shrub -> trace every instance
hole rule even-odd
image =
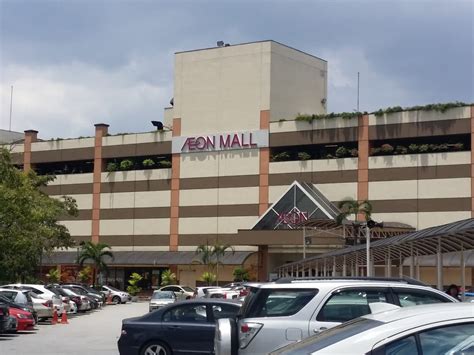
[[[208,286],[215,282],[216,280],[216,275],[210,272],[204,272],[201,276],[201,280],[207,283]]]
[[[462,143],[457,143],[453,145],[453,149],[457,151],[463,150],[464,148],[464,144]]]
[[[248,270],[242,267],[236,267],[233,272],[234,280],[235,281],[239,282],[242,281],[247,281],[250,279]]]
[[[120,162],[120,169],[123,170],[130,170],[133,166],[133,162],[129,159],[125,159]]]
[[[326,157],[326,159],[334,159],[335,157],[331,154],[327,154]]]
[[[355,148],[354,148],[350,150],[350,155],[353,157],[358,157],[358,150]]]
[[[439,144],[438,147],[438,151],[443,152],[445,152],[449,150],[449,148],[448,144]]]
[[[306,152],[299,152],[298,155],[298,159],[301,160],[307,160],[311,159],[311,155]]]
[[[131,296],[135,296],[142,290],[141,287],[138,286],[139,283],[143,278],[140,274],[136,273],[132,273],[129,280],[128,279],[129,286],[127,286],[127,291]]]
[[[161,285],[164,286],[177,283],[176,282],[176,274],[174,273],[169,269],[166,270],[161,273]]]
[[[349,152],[348,151],[344,146],[339,146],[341,147],[338,147],[335,153],[336,157],[338,158],[342,158],[348,155]]]
[[[273,156],[272,160],[276,162],[281,161],[286,161],[290,159],[291,158],[289,153],[285,151],[286,152],[281,152],[274,155]]]
[[[113,172],[118,170],[118,168],[117,163],[113,162],[109,162],[106,167],[106,170],[109,172]]]
[[[393,146],[389,144],[384,144],[380,147],[380,151],[384,154],[392,154],[394,150]]]
[[[429,151],[429,145],[427,144],[423,144],[419,146],[419,152],[421,153],[425,153]]]
[[[60,280],[60,270],[57,268],[53,268],[49,270],[49,271],[46,275],[47,278],[50,283],[58,283]]]
[[[159,162],[159,165],[164,168],[171,168],[172,164],[171,161],[167,160],[163,160]]]
[[[408,148],[404,147],[406,146],[402,146],[398,145],[400,146],[396,146],[395,151],[398,154],[407,154],[408,152]]]
[[[370,154],[374,156],[379,155],[381,151],[381,148],[375,147],[377,148],[371,148]]]
[[[145,159],[144,161],[143,159],[142,165],[145,167],[152,167],[156,164],[155,163],[152,159]]]
[[[86,266],[78,272],[77,277],[79,280],[80,281],[84,283],[88,282],[92,277],[92,273],[93,271],[91,267],[90,266]]]
[[[419,146],[416,144],[410,144],[408,147],[409,152],[412,153],[417,153],[419,150]]]

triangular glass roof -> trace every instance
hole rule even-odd
[[[270,206],[267,210],[259,219],[253,227],[252,230],[294,229],[303,222],[309,219],[335,219],[339,212],[337,208],[316,188],[312,184],[303,182],[294,181],[276,202]]]

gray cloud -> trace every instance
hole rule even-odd
[[[407,105],[456,100],[474,101],[473,84],[473,6],[471,1],[257,1],[78,1],[4,1],[0,3],[1,23],[1,108],[0,127],[7,127],[10,85],[14,84],[14,129],[21,130],[31,128],[39,129],[43,137],[92,134],[94,122],[103,121],[109,122],[114,132],[149,130],[149,120],[159,118],[172,95],[173,52],[212,46],[220,39],[235,43],[266,39],[273,39],[329,60],[329,111],[354,110],[356,103],[356,72],[361,71],[361,109],[370,110],[389,105]]]

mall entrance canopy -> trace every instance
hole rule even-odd
[[[443,289],[443,254],[455,252],[459,253],[459,266],[461,270],[461,287],[465,288],[465,251],[474,249],[474,218],[471,218],[400,235],[378,240],[372,243],[371,247],[372,265],[385,265],[385,277],[391,277],[392,266],[399,266],[399,277],[403,276],[403,264],[408,260],[410,271],[410,277],[419,278],[420,257],[434,254],[437,273],[437,289]],[[327,276],[346,275],[359,276],[365,265],[366,254],[365,245],[361,244],[352,246],[280,266],[277,270],[279,277],[288,276],[315,276],[320,275]]]

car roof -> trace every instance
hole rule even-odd
[[[247,286],[257,288],[297,288],[319,288],[349,286],[370,286],[401,287],[428,288],[433,289],[429,286],[423,285],[416,285],[400,281],[383,280],[345,279],[323,279],[321,280],[294,280],[290,282],[278,282],[280,283],[273,282],[261,284],[254,284],[250,283],[245,285]]]
[[[225,299],[213,298],[215,299],[200,298],[198,299],[183,300],[175,303],[173,304],[218,304],[216,303],[223,304],[233,304],[238,306],[242,306],[241,302],[235,300]]]
[[[422,319],[422,321],[426,322],[426,317],[429,317],[429,321],[433,322],[453,319],[472,318],[474,319],[474,304],[470,303],[438,303],[434,304],[420,305],[409,307],[402,307],[398,309],[366,315],[362,317],[386,323],[389,323],[404,319],[410,318],[411,323],[415,322],[417,318]]]

